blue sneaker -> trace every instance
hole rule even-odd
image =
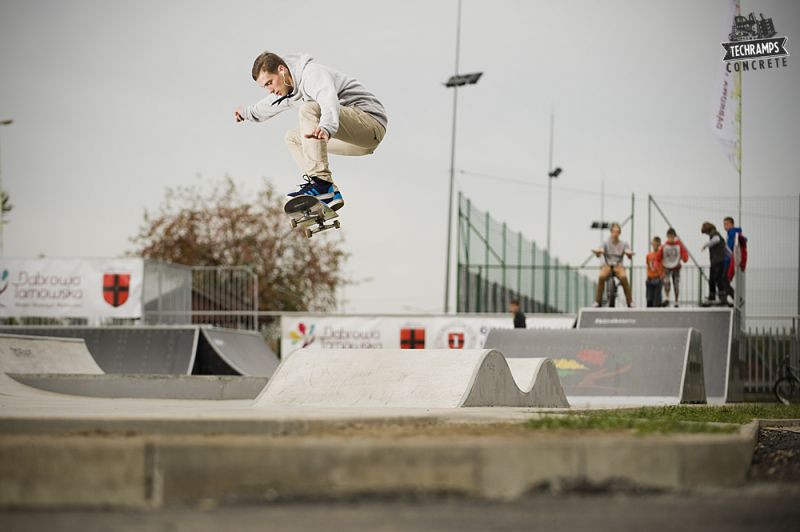
[[[288,194],[289,197],[295,197],[303,195],[307,195],[315,197],[335,211],[339,210],[344,204],[342,196],[337,186],[331,182],[320,179],[314,176],[310,176],[304,175],[305,183],[301,184],[299,190]]]

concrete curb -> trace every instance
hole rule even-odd
[[[800,419],[758,419],[759,428],[780,427],[789,427],[800,426]]]
[[[666,489],[680,489],[701,486],[736,486],[745,482],[760,424],[754,421],[733,434],[706,434],[643,436],[603,434],[580,438],[562,433],[484,436],[426,436],[424,428],[419,434],[402,438],[322,435],[280,436],[265,434],[233,434],[65,435],[21,434],[0,436],[0,507],[159,507],[213,501],[224,502],[267,501],[277,499],[345,497],[364,494],[452,492],[494,499],[511,499],[539,486],[577,480],[599,483],[621,480],[637,485]]]

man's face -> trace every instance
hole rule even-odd
[[[615,226],[611,228],[610,233],[611,236],[614,241],[618,240],[621,231],[619,227]]]
[[[509,309],[512,314],[516,314],[519,310],[519,306],[513,303],[509,305]]]
[[[724,220],[723,222],[723,226],[726,231],[732,228],[733,227],[733,223],[732,223],[728,220]]]
[[[675,235],[670,235],[672,234],[668,235],[667,236],[667,241],[668,243],[673,244],[675,241]]]
[[[652,242],[652,249],[655,251],[657,251],[660,246],[661,242],[659,240],[655,240],[655,238]]]
[[[290,92],[290,87],[287,81],[291,79],[290,77],[283,67],[279,67],[279,71],[275,73],[271,73],[264,71],[261,72],[255,82],[261,87],[265,89],[270,93],[280,97],[288,95]]]

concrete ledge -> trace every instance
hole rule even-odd
[[[731,486],[743,483],[752,458],[758,423],[752,423],[734,434],[654,436],[634,436],[626,434],[593,434],[578,438],[570,432],[546,433],[522,430],[518,424],[477,435],[466,434],[447,436],[423,429],[399,438],[390,432],[384,435],[321,435],[295,436],[235,435],[59,436],[33,435],[0,437],[0,505],[8,507],[71,506],[157,507],[211,500],[222,502],[252,502],[278,499],[343,497],[362,494],[454,492],[495,499],[513,499],[540,485],[574,479],[600,483],[612,480],[626,480],[633,484],[670,489],[703,486]]]
[[[153,452],[144,439],[100,440],[88,437],[51,439],[38,437],[21,436],[0,438],[0,505],[14,507],[71,506],[84,507],[141,507],[150,505],[153,500],[152,488],[154,467],[148,457]]]

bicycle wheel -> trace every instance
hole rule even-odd
[[[608,307],[612,308],[615,307],[617,291],[617,287],[614,276],[607,281],[607,299]]]
[[[773,388],[773,392],[777,400],[785,405],[796,404],[800,404],[800,382],[795,378],[787,376],[777,380]]]

